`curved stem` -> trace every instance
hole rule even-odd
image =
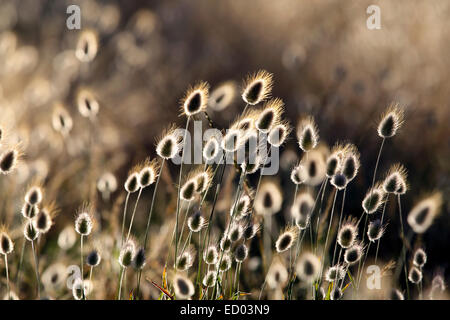
[[[125,226],[126,214],[129,198],[131,194],[131,193],[128,192],[126,198],[124,207],[123,216],[122,226],[121,237],[121,244],[123,247],[124,237],[124,232]]]
[[[134,208],[133,210],[131,219],[127,235],[126,241],[130,240],[129,239],[132,227],[135,215],[138,204],[143,188],[141,186],[139,190],[139,191]]]
[[[34,241],[31,241],[33,254],[35,262],[35,271],[37,283],[38,289],[38,298],[39,300],[41,296],[40,293],[40,281],[39,270],[39,266],[37,257],[35,248]]]

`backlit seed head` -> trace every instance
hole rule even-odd
[[[237,206],[232,205],[234,206],[230,209],[230,215],[232,216],[233,214],[237,216],[247,216],[249,212],[250,208],[251,200],[249,195],[242,195],[236,205]]]
[[[39,209],[37,205],[30,205],[26,201],[22,207],[21,212],[23,217],[28,219],[32,219],[39,213]]]
[[[54,209],[50,207],[43,207],[39,212],[33,219],[33,224],[35,228],[40,232],[38,233],[44,234],[48,232],[53,224]]]
[[[313,149],[315,150],[310,150],[307,154],[305,153],[301,161],[302,165],[306,168],[306,175],[305,184],[311,186],[316,186],[320,184],[326,176],[326,164],[323,152],[317,149]]]
[[[242,238],[244,231],[244,226],[239,222],[236,223],[236,222],[231,225],[228,235],[229,239],[233,242],[235,242]]]
[[[355,242],[358,234],[358,230],[357,225],[355,219],[351,218],[347,218],[347,219],[343,224],[338,232],[337,240],[339,244],[342,248],[348,248],[352,246]]]
[[[212,170],[209,166],[206,170],[199,173],[195,174],[194,179],[196,180],[196,184],[197,188],[196,187],[195,192],[199,193],[203,193],[207,191],[212,181]]]
[[[221,272],[225,272],[231,268],[232,263],[232,259],[230,255],[230,254],[227,253],[223,255],[222,260],[220,263],[219,267],[219,271]]]
[[[5,227],[2,227],[0,233],[0,254],[6,255],[11,253],[12,252],[14,248],[14,244],[11,239],[7,232]]]
[[[213,265],[211,264],[216,264],[218,260],[218,251],[216,246],[212,245],[210,245],[204,252],[203,257],[204,261],[208,264]]]
[[[400,180],[400,181],[398,185],[397,189],[394,193],[397,195],[401,195],[405,194],[409,187],[408,186],[407,182],[405,181]]]
[[[434,219],[439,213],[442,202],[442,196],[440,192],[436,192],[429,196],[418,203],[413,208],[409,213],[407,218],[407,222],[416,233],[423,233],[430,227],[434,220]]]
[[[84,30],[80,35],[76,47],[75,54],[78,59],[82,62],[90,62],[96,57],[98,50],[98,37],[97,33],[93,30]]]
[[[427,256],[425,252],[422,248],[420,248],[415,251],[413,259],[413,264],[418,267],[421,268],[424,266],[427,260]]]
[[[379,136],[383,138],[389,138],[394,136],[403,123],[404,117],[404,111],[400,108],[398,104],[391,104],[382,116],[377,129]]]
[[[299,185],[303,183],[307,180],[308,176],[305,166],[299,163],[299,164],[292,169],[290,177],[292,182],[297,185]]]
[[[83,281],[80,279],[82,278],[76,278],[73,283],[72,292],[73,296],[75,300],[82,300],[85,295],[85,287]]]
[[[336,154],[332,154],[327,158],[326,165],[326,175],[329,179],[330,178],[337,174],[341,167],[341,160]]]
[[[189,279],[179,274],[178,274],[174,276],[173,285],[176,298],[184,300],[185,299],[189,299],[194,295],[195,291],[195,289],[193,283]]]
[[[338,300],[342,298],[343,294],[342,290],[338,287],[335,287],[331,290],[330,295],[330,299],[333,300]]]
[[[16,168],[20,155],[20,151],[16,148],[9,148],[0,155],[0,173],[7,175],[8,174],[12,172]]]
[[[216,281],[216,271],[212,270],[208,272],[207,273],[204,277],[202,282],[205,287],[211,287],[215,285]]]
[[[284,104],[282,100],[278,98],[274,98],[276,99],[269,100],[264,106],[262,110],[259,114],[255,120],[255,126],[257,130],[263,133],[269,133],[272,128],[278,123],[279,123],[281,119],[281,115],[283,114],[284,110]]]
[[[80,212],[77,216],[76,220],[75,221],[75,229],[77,233],[84,236],[88,236],[91,232],[93,227],[93,218],[89,210],[89,209],[86,208]]]
[[[339,281],[343,279],[344,279],[346,273],[345,268],[341,265],[336,265],[332,267],[330,267],[327,271],[325,276],[325,280],[329,282]]]
[[[232,245],[232,242],[228,235],[226,238],[224,234],[220,242],[220,247],[222,250],[226,252],[230,250]]]
[[[379,184],[377,184],[371,189],[367,192],[365,197],[362,202],[362,206],[364,210],[367,214],[372,214],[378,210],[384,202],[385,200],[385,194],[383,190]]]
[[[63,105],[59,103],[54,107],[52,115],[52,125],[55,131],[60,132],[63,136],[67,136],[70,132],[71,131],[73,126],[73,122],[72,118],[68,112],[63,106]]]
[[[182,149],[182,140],[177,134],[177,129],[173,124],[166,129],[164,131],[162,135],[158,140],[156,148],[156,153],[162,158],[166,160],[174,158]]]
[[[367,234],[369,241],[374,242],[380,239],[383,235],[385,230],[385,226],[381,225],[381,221],[378,219],[370,222],[368,227]]]
[[[31,205],[35,205],[39,204],[42,200],[43,196],[41,187],[37,185],[30,188],[29,188],[25,196],[25,202]]]
[[[213,90],[210,95],[208,102],[208,106],[214,111],[219,112],[227,108],[233,102],[237,95],[237,87],[234,81],[226,81]]]
[[[344,256],[344,260],[347,264],[352,265],[358,262],[361,258],[364,252],[364,248],[361,244],[357,243],[351,247],[347,249],[346,250]]]
[[[331,179],[331,184],[338,190],[343,190],[347,185],[349,181],[343,173],[337,172]]]
[[[251,239],[256,235],[260,228],[260,226],[259,224],[249,223],[245,229],[244,232],[244,238],[247,240]]]
[[[119,263],[122,268],[126,268],[130,266],[132,263],[135,256],[136,250],[136,246],[134,241],[132,240],[128,240],[123,246],[120,252],[119,259]]]
[[[294,203],[291,208],[290,212],[293,219],[301,218],[301,217],[305,218],[310,216],[312,214],[312,210],[315,203],[314,199],[310,193],[308,192],[303,192],[297,195]]]
[[[248,249],[246,245],[245,244],[241,244],[235,248],[234,255],[236,262],[242,262],[247,258],[248,254]]]
[[[224,137],[221,142],[221,148],[227,152],[234,152],[236,151],[243,145],[244,141],[241,130],[231,128],[229,129],[228,129]]]
[[[358,170],[360,166],[360,155],[355,145],[351,144],[347,144],[345,147],[346,153],[345,151],[344,157],[342,161],[342,166],[341,171],[342,173],[346,178],[348,182],[352,181],[356,176],[358,172]]]
[[[243,88],[242,97],[245,102],[250,105],[255,105],[269,97],[272,89],[273,81],[273,75],[264,70],[260,70],[255,73],[248,76],[244,83]]]
[[[319,258],[315,255],[311,253],[303,253],[300,258],[296,266],[296,270],[298,275],[301,280],[308,283],[312,283],[319,276],[320,270],[320,266],[321,266]]]
[[[139,269],[143,269],[146,263],[146,258],[145,249],[142,247],[136,250],[136,251],[132,261],[134,269],[139,270]]]
[[[58,238],[57,242],[59,247],[64,250],[68,250],[72,248],[76,242],[77,238],[76,234],[72,226],[67,226],[60,232]]]
[[[189,179],[189,180],[185,182],[181,188],[180,194],[181,198],[182,199],[186,201],[192,201],[195,197],[195,192],[197,188],[197,183],[196,179]]]
[[[98,179],[97,184],[97,189],[102,193],[106,192],[107,193],[112,193],[116,191],[117,189],[117,180],[113,173],[107,172],[106,172]]]
[[[99,111],[99,105],[98,101],[93,92],[87,89],[80,89],[77,95],[77,103],[78,109],[80,113],[82,116],[87,118],[94,119],[98,113]]]
[[[294,227],[290,227],[280,234],[275,244],[276,251],[280,253],[290,249],[295,242],[298,236],[298,229]]]
[[[273,289],[282,288],[285,283],[287,282],[288,278],[288,273],[286,268],[280,260],[281,259],[276,259],[271,265],[267,274],[266,279],[267,284],[269,288]]]
[[[88,266],[94,267],[99,265],[101,261],[101,257],[99,251],[96,249],[92,249],[88,254],[86,258],[86,262]]]
[[[183,271],[187,270],[193,266],[195,254],[194,249],[190,248],[184,252],[178,257],[177,262],[177,270]]]
[[[402,292],[397,289],[393,288],[392,290],[391,288],[390,296],[390,300],[404,300],[404,296]]]
[[[262,215],[272,215],[280,211],[282,205],[283,199],[281,191],[278,185],[274,181],[268,180],[262,182],[259,191],[256,196],[255,201],[254,208],[257,214]]]
[[[191,232],[199,232],[202,228],[206,226],[207,223],[206,222],[205,218],[202,216],[200,210],[196,211],[188,218],[187,223],[188,227]]]
[[[127,179],[124,184],[124,186],[125,190],[129,193],[133,193],[140,189],[139,180],[139,173],[137,172],[133,172],[131,173],[130,173]]]
[[[279,147],[284,143],[286,139],[289,135],[292,129],[288,123],[284,122],[276,125],[271,129],[268,135],[267,142],[268,140],[269,144],[275,147]]]
[[[209,87],[208,83],[204,82],[200,82],[194,86],[188,89],[182,101],[182,113],[189,117],[193,116],[205,110],[207,106],[208,102],[209,91]]]
[[[413,283],[416,284],[418,284],[422,279],[422,273],[416,266],[412,266],[410,270],[408,276],[408,280]]]
[[[157,162],[155,159],[151,161],[147,158],[146,160],[142,166],[143,166],[139,173],[139,183],[140,187],[144,188],[147,187],[155,182],[158,175],[158,171],[159,167]]]
[[[39,235],[39,231],[33,226],[33,222],[30,220],[28,220],[25,224],[25,226],[23,230],[23,234],[26,240],[27,239],[28,241],[32,241],[36,240]]]
[[[319,138],[319,133],[313,117],[306,117],[308,118],[301,119],[298,124],[297,131],[297,136],[300,149],[307,152],[315,148],[318,142]]]
[[[218,139],[214,136],[213,135],[206,143],[203,149],[203,158],[204,158],[206,162],[213,161],[218,155],[220,150],[220,144]]]
[[[400,193],[400,191],[406,192],[406,187],[405,189],[407,176],[406,169],[400,164],[393,164],[389,170],[383,182],[383,190],[387,193]]]

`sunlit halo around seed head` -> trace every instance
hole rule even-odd
[[[182,101],[182,113],[189,117],[193,116],[201,112],[205,111],[208,103],[209,91],[209,87],[208,83],[204,82],[200,82],[194,86],[188,89]]]
[[[436,192],[425,198],[416,204],[411,210],[408,215],[407,220],[408,224],[410,225],[414,232],[419,233],[423,233],[430,227],[433,222],[435,218],[439,213],[442,202],[442,195],[440,192]]]
[[[272,88],[273,82],[273,75],[265,70],[261,70],[257,72],[248,76],[245,81],[243,86],[242,97],[245,102],[250,105],[255,105],[266,99],[270,96]]]
[[[307,117],[300,120],[297,127],[297,136],[300,149],[307,152],[315,148],[318,142],[319,138],[319,134],[318,129],[313,117]]]
[[[403,124],[404,118],[404,112],[402,108],[400,108],[398,104],[392,103],[383,114],[377,128],[378,135],[383,138],[389,138],[395,136],[397,132]]]

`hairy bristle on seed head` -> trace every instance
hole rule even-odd
[[[383,235],[385,230],[385,226],[382,225],[380,220],[378,219],[375,220],[370,222],[368,226],[367,232],[367,236],[369,240],[369,241],[374,242],[380,239]]]
[[[356,176],[358,172],[358,170],[360,166],[360,155],[355,145],[351,144],[347,144],[345,147],[346,153],[345,151],[344,157],[342,161],[342,166],[341,171],[342,173],[346,178],[348,182],[352,181]]]
[[[196,210],[188,219],[187,222],[188,227],[191,232],[198,232],[206,225],[206,221],[204,217],[201,214],[200,210]]]
[[[98,249],[93,249],[87,254],[86,258],[86,262],[89,266],[94,267],[98,266],[100,264],[101,260],[101,256]]]
[[[402,108],[400,108],[398,104],[391,104],[383,114],[377,128],[378,135],[383,138],[389,138],[395,136],[398,130],[403,123],[404,117],[404,112]]]
[[[419,233],[423,233],[430,227],[433,222],[435,218],[439,213],[442,202],[442,195],[440,192],[436,192],[422,200],[413,207],[409,213],[407,219],[408,224],[410,225],[414,232]]]
[[[234,255],[236,262],[240,263],[244,261],[247,258],[248,254],[248,250],[247,246],[243,243],[242,243],[235,248]]]
[[[216,246],[212,245],[210,245],[204,252],[203,257],[204,261],[209,265],[216,264],[218,260],[218,251]]]
[[[354,245],[349,248],[347,248],[344,254],[344,260],[347,264],[352,265],[358,262],[361,258],[364,252],[364,248],[361,244],[357,243],[354,244]]]
[[[250,105],[255,105],[266,99],[270,96],[272,88],[273,82],[273,75],[264,70],[260,70],[255,73],[248,76],[244,83],[243,88],[242,97],[245,102]]]
[[[307,180],[308,176],[307,170],[303,164],[299,163],[292,169],[290,177],[292,182],[297,185],[299,185],[303,183]]]
[[[270,131],[268,135],[267,140],[269,144],[275,147],[280,147],[286,140],[290,133],[292,129],[288,122],[281,122],[283,123],[276,124]]]
[[[319,132],[313,117],[307,117],[300,120],[297,127],[297,135],[299,146],[305,153],[315,148],[318,142],[319,138]]]
[[[134,241],[135,240],[129,239],[122,247],[119,257],[119,264],[120,264],[122,268],[126,268],[130,266],[132,264],[136,251],[136,245]]]
[[[155,182],[158,175],[158,170],[159,168],[158,163],[154,158],[151,162],[149,159],[146,159],[144,163],[142,164],[142,168],[139,172],[139,183],[140,187],[144,188],[147,187]]]
[[[18,148],[17,147],[13,147],[13,148],[6,149],[0,156],[0,173],[7,175],[11,173],[17,166],[18,161],[21,154]]]
[[[176,274],[173,281],[173,284],[175,295],[177,299],[189,299],[193,296],[195,292],[195,288],[191,280],[186,277],[179,274]]]
[[[355,242],[357,238],[358,232],[357,224],[356,223],[355,219],[349,217],[343,224],[339,230],[338,233],[337,240],[339,244],[342,248],[348,248],[352,246]]]
[[[329,282],[333,282],[342,280],[343,279],[344,279],[346,272],[344,266],[340,265],[334,265],[336,266],[329,267],[325,275],[325,280]]]
[[[274,126],[279,123],[281,119],[281,115],[283,114],[284,110],[284,104],[282,100],[278,98],[270,100],[266,103],[261,111],[255,120],[255,126],[257,130],[263,133],[269,133]]]
[[[218,155],[220,150],[220,145],[218,137],[212,136],[206,143],[203,149],[203,157],[207,163],[214,160]]]
[[[180,141],[179,137],[176,133],[177,129],[175,125],[171,125],[166,129],[158,140],[156,148],[156,153],[162,158],[166,160],[174,158],[182,149],[182,141]]]
[[[2,227],[0,233],[0,254],[6,255],[10,254],[13,250],[14,248],[14,244],[11,239],[11,238],[7,232],[5,227]]]
[[[37,239],[39,235],[39,231],[35,228],[31,220],[27,220],[24,226],[24,237],[29,241],[33,241]]]
[[[427,260],[427,256],[425,252],[422,248],[418,248],[414,253],[413,260],[413,264],[418,267],[421,268],[424,266]]]
[[[90,207],[86,206],[85,206],[80,210],[80,212],[77,216],[75,222],[75,229],[77,233],[83,236],[86,236],[90,234],[92,230],[93,226],[93,219]]]
[[[208,103],[209,91],[209,84],[203,81],[188,89],[182,101],[182,105],[181,107],[182,113],[189,117],[193,116],[201,112],[205,111]]]
[[[421,270],[415,266],[412,266],[409,272],[408,276],[408,280],[413,283],[416,284],[420,283],[422,279],[423,275]]]
[[[127,179],[124,184],[124,186],[125,190],[129,193],[133,193],[137,191],[140,187],[139,180],[139,173],[137,172],[132,172],[127,178]]]
[[[405,194],[407,187],[407,173],[405,168],[400,164],[393,164],[389,170],[383,182],[383,189],[386,193]]]
[[[298,236],[298,229],[294,227],[290,227],[280,234],[275,244],[276,251],[280,253],[285,251],[292,247],[292,246],[295,242]]]
[[[365,197],[362,202],[362,206],[364,210],[367,214],[372,214],[378,210],[384,202],[385,200],[385,194],[382,188],[379,184],[377,184],[367,192]]]

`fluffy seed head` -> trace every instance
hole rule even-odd
[[[260,226],[259,224],[249,223],[245,229],[244,232],[244,238],[247,240],[252,239],[256,234],[259,230]]]
[[[400,108],[398,104],[391,104],[382,116],[377,129],[379,136],[383,138],[389,138],[394,136],[403,123],[404,115],[403,109]]]
[[[215,159],[219,153],[220,149],[220,145],[218,140],[217,138],[213,136],[206,143],[203,149],[203,157],[207,163],[208,162],[211,161]]]
[[[235,261],[239,263],[244,261],[247,258],[248,254],[248,249],[246,245],[242,243],[238,246],[236,248],[234,252]]]
[[[269,100],[264,106],[262,110],[259,114],[255,120],[255,126],[257,130],[263,133],[269,133],[272,128],[280,121],[280,118],[284,111],[284,104],[282,100],[278,98],[274,98],[276,99]]]
[[[35,205],[39,204],[42,200],[43,197],[42,190],[40,187],[41,186],[31,186],[33,187],[29,188],[25,196],[25,202],[31,205]]]
[[[420,248],[415,251],[413,259],[413,264],[418,267],[421,268],[424,266],[427,260],[427,256],[425,252],[422,248]]]
[[[1,228],[4,229],[0,231],[0,252],[1,254],[6,255],[12,252],[14,248],[14,245],[10,237],[6,231],[7,230],[3,227]]]
[[[182,148],[181,140],[176,133],[177,128],[173,125],[165,129],[165,130],[161,137],[158,141],[156,149],[156,153],[162,158],[166,160],[174,158],[181,150]]]
[[[221,111],[227,108],[234,100],[237,94],[237,90],[236,85],[233,81],[226,81],[213,90],[210,95],[208,102],[208,106],[213,110],[217,112]]]
[[[266,281],[269,288],[274,289],[280,288],[281,287],[285,284],[288,279],[288,273],[286,268],[278,258],[277,260],[272,263],[271,267],[270,267],[266,277]]]
[[[297,135],[299,146],[305,153],[315,148],[319,140],[319,136],[318,129],[316,125],[313,117],[306,117],[308,118],[301,119],[298,124],[297,131]]]
[[[54,109],[52,115],[52,125],[55,131],[60,132],[63,136],[67,136],[70,132],[73,126],[73,122],[72,118],[66,109],[60,104],[58,104]]]
[[[206,224],[205,218],[202,216],[200,210],[196,211],[188,218],[187,222],[188,228],[189,228],[191,232],[199,232]]]
[[[343,190],[347,185],[349,181],[343,173],[339,172],[338,171],[331,179],[331,184],[338,190]]]
[[[339,281],[343,279],[344,279],[346,273],[345,268],[341,265],[336,265],[334,266],[329,268],[326,273],[325,277],[326,281],[330,282]]]
[[[385,230],[385,226],[382,225],[380,220],[378,219],[375,220],[370,222],[368,227],[367,234],[369,241],[374,242],[380,239],[383,235]]]
[[[292,182],[297,185],[299,185],[303,183],[307,180],[308,176],[307,170],[306,170],[305,166],[299,163],[299,164],[292,169],[290,177]]]
[[[99,110],[99,105],[98,101],[93,92],[87,89],[82,89],[78,92],[77,99],[77,103],[78,109],[81,115],[84,117],[92,119],[98,114]]]
[[[355,244],[351,247],[347,249],[346,250],[344,256],[344,261],[350,265],[354,264],[360,260],[364,252],[364,247],[357,243],[358,244]]]
[[[242,145],[244,141],[240,130],[231,128],[229,129],[228,129],[224,137],[221,142],[221,148],[227,152],[234,152],[238,150]]]
[[[351,144],[347,144],[345,147],[346,151],[342,162],[342,166],[341,171],[342,173],[346,178],[348,182],[352,181],[356,176],[358,172],[358,170],[360,166],[360,155],[355,145]]]
[[[194,295],[195,291],[195,290],[194,286],[190,279],[187,278],[179,274],[178,274],[174,276],[173,284],[176,298],[179,299],[189,299]]]
[[[24,237],[29,241],[33,241],[37,239],[39,235],[39,231],[35,228],[31,220],[29,220],[25,223],[24,230]]]
[[[127,179],[124,184],[124,186],[125,190],[129,193],[133,193],[137,191],[140,187],[139,182],[139,173],[137,172],[132,172],[127,178]]]
[[[355,243],[358,233],[357,225],[355,220],[351,218],[348,218],[343,224],[340,229],[338,233],[337,240],[340,246],[345,249],[349,248]]]
[[[282,233],[279,236],[275,244],[276,251],[280,253],[290,249],[296,240],[298,236],[298,229],[294,227],[290,227]]]
[[[232,242],[228,235],[226,238],[224,234],[220,242],[220,247],[222,250],[226,252],[230,250],[232,245]]]
[[[256,196],[255,201],[254,208],[257,214],[262,215],[272,215],[280,211],[282,205],[283,199],[282,194],[278,185],[273,181],[268,180],[261,183],[260,189]]]
[[[156,180],[158,173],[157,174],[158,169],[158,165],[156,160],[154,160],[150,161],[148,158],[144,163],[142,168],[139,173],[139,185],[143,188],[144,188],[154,183]]]
[[[286,139],[289,135],[292,129],[288,123],[284,122],[285,123],[280,123],[274,126],[270,131],[268,135],[267,141],[273,146],[275,147],[279,147],[284,143]]]
[[[212,264],[216,264],[218,260],[218,251],[216,246],[212,245],[210,245],[204,252],[203,258],[206,263],[212,265]]]
[[[90,62],[94,59],[97,54],[98,50],[98,37],[96,32],[92,30],[84,30],[80,35],[76,47],[75,54],[78,59],[82,62]]]
[[[319,258],[315,255],[311,253],[303,253],[299,259],[296,268],[297,273],[300,279],[305,282],[310,283],[314,281],[319,276],[320,270],[320,266],[321,266]]]
[[[384,202],[385,194],[383,190],[380,185],[377,184],[371,189],[367,192],[365,197],[362,202],[362,206],[364,210],[367,214],[372,214],[378,210]]]
[[[196,179],[189,179],[189,180],[185,182],[181,188],[180,194],[181,198],[182,199],[186,201],[192,201],[195,197],[195,192],[197,188],[197,183]]]
[[[238,203],[230,209],[230,215],[241,216],[247,216],[249,212],[251,201],[250,197],[247,195],[242,195],[239,199]]]
[[[255,105],[269,97],[272,89],[273,81],[273,75],[264,70],[260,70],[253,74],[248,76],[244,83],[243,88],[242,97],[245,102],[250,105]]]
[[[410,270],[408,276],[409,281],[415,284],[418,284],[422,279],[422,273],[416,266],[412,266]]]
[[[87,210],[82,210],[78,215],[75,221],[75,229],[77,233],[84,236],[88,236],[91,232],[93,227],[93,219],[91,213]]]
[[[54,214],[53,208],[47,207],[42,208],[33,220],[33,224],[36,229],[39,231],[37,232],[44,234],[48,232],[53,224],[52,217]]]
[[[20,153],[18,149],[16,148],[10,148],[3,152],[0,156],[0,173],[7,175],[8,174],[12,172],[16,167],[19,159]]]
[[[136,250],[132,263],[133,263],[133,267],[137,270],[141,269],[145,266],[146,262],[146,256],[145,251],[143,247],[140,247],[140,248]]]
[[[204,277],[202,282],[205,287],[212,287],[216,282],[216,271],[212,270],[208,272],[207,273]]]
[[[407,175],[406,170],[401,164],[394,164],[389,170],[387,175],[383,182],[383,188],[384,192],[389,193],[402,194],[406,192]]]
[[[244,231],[244,226],[241,224],[243,223],[236,222],[238,223],[233,223],[231,227],[230,226],[229,235],[228,233],[229,239],[233,242],[235,242],[242,238]]]
[[[434,220],[434,219],[439,213],[442,202],[442,196],[440,192],[437,192],[424,199],[414,206],[408,215],[407,222],[416,233],[423,233],[430,227]]]
[[[196,180],[196,184],[197,188],[196,187],[195,192],[199,193],[203,193],[206,192],[210,185],[212,181],[212,171],[210,167],[209,166],[206,170],[199,173],[195,174],[194,179]]]
[[[192,248],[190,248],[184,252],[178,257],[177,262],[177,270],[183,271],[187,270],[193,265],[194,261],[194,252]]]
[[[23,217],[28,219],[32,219],[39,213],[39,209],[37,205],[31,205],[28,203],[26,201],[22,207],[21,212]]]
[[[99,251],[96,249],[92,249],[88,254],[86,258],[86,262],[89,266],[94,267],[99,265],[101,261],[101,257]]]
[[[333,148],[332,147],[331,153],[328,157],[326,163],[326,176],[329,178],[333,177],[336,174],[340,171],[341,171],[342,166],[342,162],[346,153],[346,146],[340,143],[336,143]]]
[[[134,241],[132,240],[128,240],[123,246],[120,252],[119,259],[119,263],[121,267],[125,268],[129,267],[132,263],[136,252],[136,246]]]
[[[193,116],[205,110],[207,106],[208,102],[209,90],[209,85],[205,82],[200,82],[193,87],[189,88],[184,97],[182,101],[182,113],[189,117]]]
[[[218,268],[220,272],[224,272],[230,269],[232,264],[232,259],[230,255],[230,254],[227,253],[223,255],[222,260]]]

